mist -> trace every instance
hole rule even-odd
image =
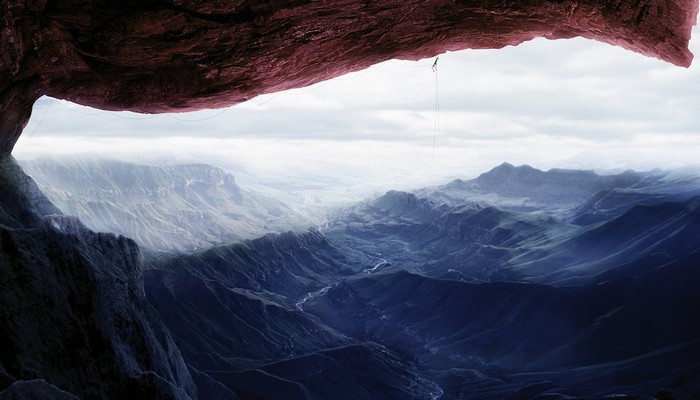
[[[265,95],[230,108],[180,114],[146,115],[124,112],[108,112],[45,97],[38,101],[31,120],[13,153],[20,161],[45,156],[89,155],[150,163],[202,162],[217,165],[237,175],[237,180],[254,185],[259,179],[293,191],[311,182],[350,200],[384,192],[389,188],[406,189],[441,183],[454,178],[470,179],[504,161],[518,165],[526,164],[545,170],[552,168],[591,169],[603,174],[629,169],[677,168],[691,165],[700,149],[700,123],[694,113],[700,105],[700,67],[680,68],[601,43],[579,39],[552,41],[541,39],[500,50],[468,50],[440,55],[437,72],[431,70],[434,59],[415,61],[392,60],[345,76],[300,89]],[[698,54],[700,47],[693,39],[690,49]]]

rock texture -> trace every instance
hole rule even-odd
[[[135,240],[141,248],[165,252],[190,252],[226,241],[256,238],[270,232],[284,232],[294,228],[303,229],[312,224],[310,220],[278,200],[243,189],[236,182],[235,177],[219,168],[204,164],[148,165],[94,158],[57,159],[43,158],[22,163],[22,167],[37,183],[48,198],[66,214],[76,216],[89,228],[98,232],[110,232],[126,236]]]
[[[29,118],[34,100],[44,94],[99,108],[153,113],[222,107],[243,101],[260,94],[308,85],[393,58],[416,59],[451,50],[470,48],[499,48],[539,37],[554,39],[578,36],[603,41],[687,67],[693,58],[687,47],[698,9],[698,0],[496,0],[456,1],[382,0],[369,2],[354,0],[271,2],[267,1],[113,0],[0,0],[3,11],[0,20],[0,152],[9,153]]]
[[[185,399],[196,398],[196,389],[192,378],[168,332],[145,297],[138,248],[132,240],[111,234],[94,233],[86,228],[75,218],[61,215],[40,192],[32,180],[24,174],[11,157],[0,158],[0,322],[0,343],[0,399],[69,399],[73,395],[87,399],[114,398]]]

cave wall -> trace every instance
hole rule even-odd
[[[393,58],[417,59],[452,50],[494,48],[518,44],[536,37],[555,39],[579,36],[616,45],[682,66],[688,66],[693,58],[687,47],[697,13],[699,0],[477,0],[466,1],[378,0],[295,1],[91,0],[0,0],[3,10],[0,20],[0,153],[10,152],[31,114],[32,103],[43,94],[107,110],[128,110],[147,113],[174,112],[229,106],[261,94],[305,86]]]
[[[133,240],[112,234],[92,232],[74,217],[64,216],[40,191],[32,179],[25,174],[11,156],[0,157],[0,344],[0,399],[72,399],[76,396],[85,399],[197,399],[197,390],[178,348],[145,295],[138,247]]]

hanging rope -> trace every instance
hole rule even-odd
[[[39,122],[34,129],[27,137],[27,138],[31,138],[38,130],[41,126],[45,119],[50,109],[54,102],[55,101],[52,97],[42,117]]]
[[[67,105],[62,102],[62,101],[58,100],[57,103],[58,104],[62,107],[70,111],[75,113],[84,115],[91,116],[99,115],[107,113],[107,111],[101,110],[96,110],[96,112],[89,112],[83,111],[73,107]]]
[[[435,60],[432,66],[432,70],[435,75],[435,100],[434,123],[434,131],[432,149],[432,156],[434,159],[436,142],[436,138],[439,132],[440,126],[439,114],[440,114],[439,88],[438,77],[438,65],[439,55]]]

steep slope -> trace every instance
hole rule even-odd
[[[343,277],[362,271],[368,265],[346,260],[351,255],[331,244],[319,232],[310,232],[300,235],[292,234],[270,235],[250,241],[223,245],[187,256],[179,256],[145,271],[145,287],[147,295],[172,333],[190,369],[218,382],[243,399],[313,399],[402,398],[431,399],[438,389],[434,384],[417,373],[410,360],[379,345],[356,340],[336,331],[303,311],[304,304],[338,282]],[[204,386],[198,383],[198,391]]]
[[[221,245],[205,251],[177,257],[163,263],[155,263],[145,273],[145,287],[148,298],[156,308],[174,336],[188,363],[200,371],[236,371],[290,358],[333,347],[349,344],[352,340],[328,328],[299,310],[298,302],[308,293],[316,290],[352,272],[352,266],[344,260],[345,255],[329,243],[316,231],[299,235],[295,234],[269,235],[250,241]]]
[[[51,200],[67,214],[77,216],[91,229],[121,234],[132,238],[143,246],[162,251],[192,251],[229,240],[254,238],[269,232],[279,232],[307,226],[309,221],[279,201],[246,191],[237,185],[233,176],[218,168],[202,164],[150,166],[105,159],[44,158],[22,163],[24,167]]]
[[[422,198],[410,193],[391,191],[377,199],[359,204],[336,215],[332,220],[326,234],[329,240],[347,249],[354,249],[388,263],[382,269],[388,268],[392,265],[434,276],[455,272],[472,279],[491,280],[503,273],[510,274],[510,270],[503,271],[510,259],[543,245],[563,240],[576,234],[580,229],[562,222],[548,215],[508,211],[471,203],[453,207]]]
[[[68,393],[84,398],[128,398],[187,399],[196,397],[196,389],[179,351],[145,297],[137,246],[130,239],[89,231],[76,218],[63,216],[41,193],[34,182],[24,174],[12,157],[4,157],[0,163],[0,336],[4,349],[0,354],[0,397],[18,398],[69,398]]]
[[[295,301],[308,291],[321,288],[336,278],[349,275],[367,267],[361,260],[350,256],[345,250],[327,241],[323,235],[317,231],[310,231],[302,234],[286,233],[278,235],[270,234],[257,239],[221,245],[196,253],[174,257],[167,261],[154,263],[150,268],[197,277],[222,283],[229,286],[271,295],[288,305],[293,305]]]
[[[148,298],[160,314],[190,366],[201,371],[236,371],[257,367],[268,362],[282,360],[353,342],[352,340],[320,323],[306,314],[285,306],[248,290],[232,287],[223,282],[210,280],[195,276],[164,271],[148,270],[145,274],[145,285]]]
[[[600,191],[591,197],[569,215],[568,220],[577,225],[587,225],[608,220],[623,213],[636,205],[654,205],[666,202],[681,202],[700,195],[700,180],[696,170],[691,169],[684,171],[654,171],[648,175],[639,183],[631,187],[623,188],[617,187]]]
[[[498,282],[474,283],[435,279],[405,272],[378,274],[350,279],[309,301],[305,309],[333,327],[358,339],[376,341],[395,351],[416,356],[421,367],[445,390],[445,398],[502,398],[532,391],[526,398],[552,393],[595,397],[623,393],[645,396],[653,395],[662,389],[671,389],[683,398],[692,398],[700,393],[697,356],[700,352],[700,324],[694,315],[700,301],[697,282],[700,277],[696,267],[700,254],[696,251],[671,264],[635,278],[574,289],[532,284]]]
[[[616,218],[582,230],[576,235],[564,240],[545,245],[514,258],[509,261],[513,269],[522,274],[522,278],[531,281],[561,285],[579,285],[605,281],[623,275],[635,275],[660,267],[685,255],[700,247],[700,196],[687,201],[635,206]]]

